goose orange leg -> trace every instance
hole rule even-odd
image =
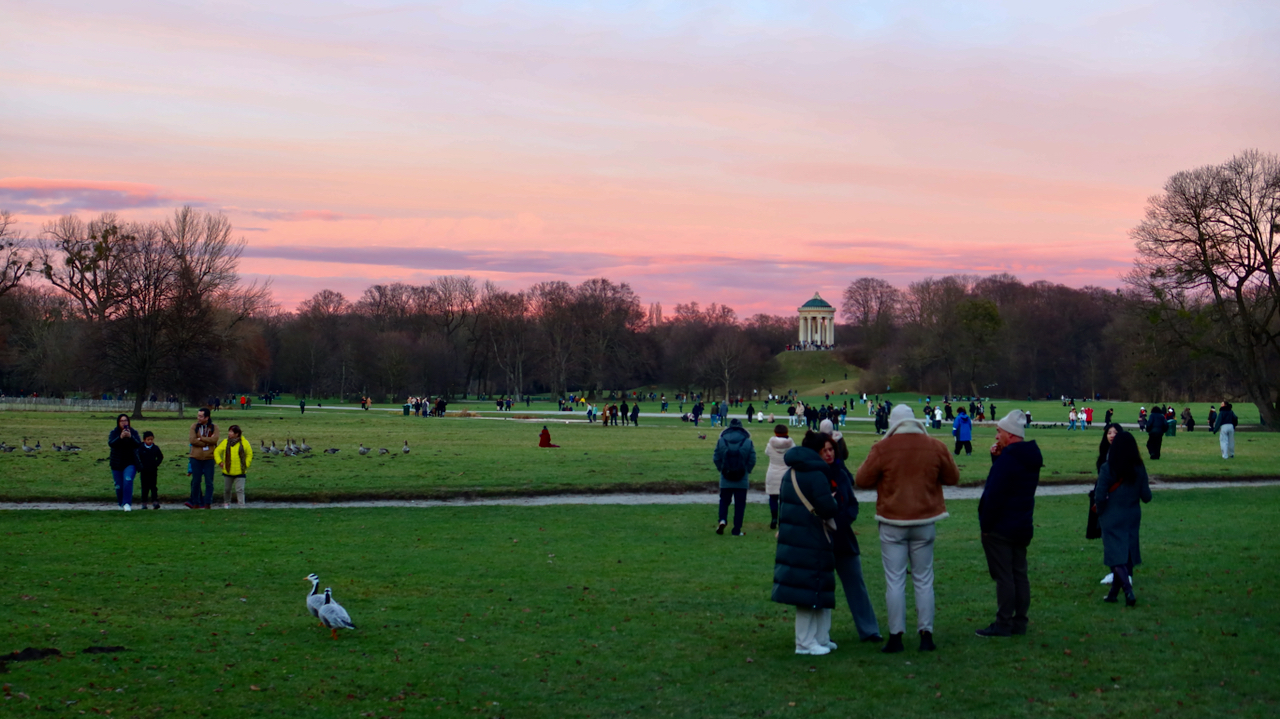
[[[338,635],[336,629],[337,628],[332,628],[331,631],[332,638],[333,640],[337,640],[338,639]]]

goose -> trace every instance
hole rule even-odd
[[[314,617],[319,617],[319,612],[320,608],[325,602],[325,596],[319,592],[319,576],[313,573],[303,579],[311,582],[312,588],[306,599],[307,611]],[[324,626],[321,621],[318,626]]]
[[[324,592],[324,604],[319,608],[318,616],[322,624],[331,629],[332,639],[337,640],[337,632],[338,628],[347,629],[356,629],[355,625],[353,624],[347,611],[331,597],[331,588],[326,588]]]
[[[299,446],[299,450],[303,452],[307,452],[311,451],[312,447],[305,442],[305,438],[303,438],[301,443]]]
[[[341,450],[337,448],[329,448],[324,450],[325,455],[326,454],[330,454],[330,455],[338,453]]]
[[[261,453],[265,454],[269,454],[270,452],[265,443],[265,439],[260,439],[260,449]]]
[[[63,447],[56,443],[52,445],[52,446],[56,453],[57,452],[61,452],[63,451]]]
[[[410,453],[410,448],[407,440],[404,440],[404,445],[401,450],[403,454],[407,454]]]
[[[379,448],[378,452],[380,456],[383,455],[388,454],[390,450],[386,448]]]
[[[4,441],[0,440],[0,452],[12,452],[15,448],[7,445]]]
[[[34,448],[35,451],[39,451],[42,449],[41,444],[42,443],[38,440]]]
[[[64,450],[71,452],[78,452],[82,449],[80,447],[69,442],[64,440]]]
[[[37,447],[31,447],[27,445],[27,439],[25,436],[22,440],[22,443],[21,447],[25,453],[29,454],[38,450],[39,448],[37,442]]]
[[[371,451],[370,448],[365,448],[361,442],[358,450],[359,454],[363,455],[367,455]]]
[[[281,454],[281,451],[277,448],[274,440],[273,440],[269,449],[268,450],[271,454],[277,456]]]

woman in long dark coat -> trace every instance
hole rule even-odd
[[[783,458],[789,468],[781,482],[778,540],[775,558],[774,582],[771,597],[774,602],[796,606],[796,627],[795,650],[797,654],[824,655],[834,649],[829,636],[832,609],[835,605],[835,562],[833,547],[834,518],[839,510],[827,473],[828,466],[814,446],[821,449],[827,440],[812,431],[806,433],[804,444],[787,451]]]
[[[1118,592],[1124,590],[1127,606],[1134,606],[1137,601],[1133,591],[1131,579],[1133,568],[1141,562],[1139,531],[1141,519],[1141,504],[1150,502],[1152,497],[1147,473],[1140,456],[1135,438],[1129,432],[1120,432],[1112,443],[1107,461],[1100,470],[1095,491],[1095,499],[1104,547],[1104,563],[1112,569],[1114,580],[1105,601],[1116,602]]]

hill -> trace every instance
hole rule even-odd
[[[782,370],[782,378],[778,386],[773,387],[775,392],[783,392],[793,389],[798,391],[801,396],[819,396],[827,392],[839,393],[843,392],[854,393],[861,371],[858,367],[841,361],[834,351],[791,351],[782,353],[775,358]]]

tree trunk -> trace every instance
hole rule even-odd
[[[136,391],[133,412],[131,419],[139,419],[143,418],[143,406],[146,396],[145,394],[146,388],[144,387]]]

